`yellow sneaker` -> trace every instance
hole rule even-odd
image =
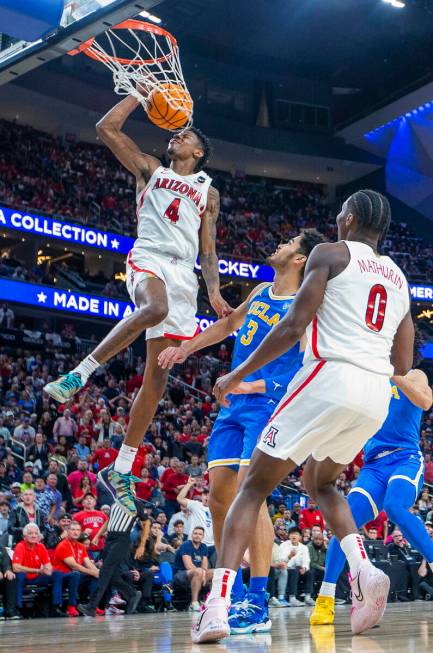
[[[315,606],[310,616],[310,625],[332,625],[334,622],[334,612],[335,600],[333,597],[323,596],[318,596]]]

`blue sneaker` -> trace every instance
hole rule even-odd
[[[98,473],[98,479],[110,493],[118,504],[131,516],[135,516],[137,512],[135,501],[135,480],[139,480],[134,477],[131,473],[123,474],[114,470],[114,462],[109,465]]]
[[[49,395],[62,404],[67,401],[86,385],[83,382],[80,374],[75,372],[69,372],[69,373],[61,377],[55,381],[51,382],[44,386],[43,390]]]
[[[267,601],[264,606],[259,605],[257,594],[252,593],[248,593],[246,597],[248,601],[246,607],[240,607],[236,614],[229,616],[230,634],[243,634],[262,633],[269,632],[272,626],[272,622],[269,617]]]
[[[247,607],[248,603],[247,593],[242,599],[235,600],[235,601],[231,603],[231,605],[229,609],[229,617],[236,614],[242,609]]]

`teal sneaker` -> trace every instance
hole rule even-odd
[[[238,611],[229,617],[230,630],[231,634],[243,634],[262,633],[269,632],[272,626],[272,622],[269,617],[267,602],[263,605],[259,605],[258,595],[253,593],[247,593],[247,606],[240,607]]]
[[[118,504],[131,516],[135,516],[137,512],[135,501],[135,477],[130,473],[124,474],[114,471],[114,462],[109,465],[98,473],[98,479],[110,493]]]
[[[69,373],[52,382],[48,383],[42,390],[59,402],[63,403],[68,400],[84,387],[84,384],[79,373],[73,372],[69,372]]]

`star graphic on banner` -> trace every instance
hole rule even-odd
[[[116,239],[112,239],[111,241],[111,245],[112,249],[116,249],[117,250],[119,246],[119,241]]]
[[[41,292],[37,294],[38,303],[45,303],[47,298],[47,296],[42,290]]]

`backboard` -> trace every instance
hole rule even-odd
[[[31,42],[11,38],[7,35],[0,33],[0,85],[5,84],[23,74],[57,57],[63,56],[67,52],[93,36],[100,34],[108,28],[143,12],[147,12],[163,0],[66,0],[59,28],[47,38]]]

